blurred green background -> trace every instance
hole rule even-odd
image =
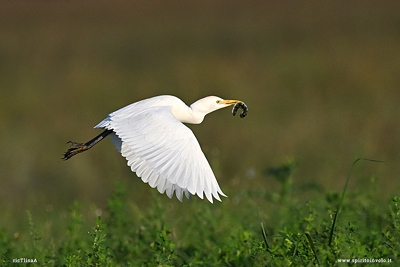
[[[222,189],[232,200],[243,191],[261,189],[272,193],[280,188],[275,179],[265,174],[266,168],[279,166],[289,161],[299,162],[293,182],[302,198],[310,198],[320,192],[341,191],[354,160],[360,157],[382,160],[386,163],[361,163],[355,167],[354,179],[349,183],[349,190],[361,190],[366,181],[374,177],[378,192],[384,200],[399,191],[400,182],[400,1],[210,1],[0,1],[0,137],[1,142],[0,167],[1,173],[0,194],[1,226],[17,231],[28,208],[34,216],[56,216],[75,200],[88,205],[99,216],[116,181],[126,183],[133,201],[144,209],[151,198],[157,197],[176,207],[191,208],[189,202],[180,203],[176,198],[169,200],[166,195],[151,194],[152,189],[137,178],[108,139],[91,150],[65,162],[60,159],[68,148],[67,141],[85,142],[101,132],[92,128],[111,112],[133,102],[161,94],[174,94],[188,104],[208,95],[216,95],[223,98],[244,100],[250,109],[245,120],[232,116],[230,108],[210,114],[201,125],[189,125],[197,137],[216,175]]]

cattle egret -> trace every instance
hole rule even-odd
[[[156,187],[161,194],[165,192],[170,199],[175,192],[178,199],[182,202],[183,192],[189,200],[192,195],[197,195],[203,200],[203,193],[212,204],[214,198],[221,201],[219,195],[226,196],[220,188],[209,164],[193,132],[182,123],[200,124],[208,113],[234,104],[233,112],[235,116],[238,108],[242,108],[242,118],[246,115],[248,110],[244,102],[237,100],[225,100],[215,96],[209,96],[196,101],[189,107],[177,97],[165,95],[143,100],[129,105],[110,114],[94,128],[105,129],[102,133],[86,143],[67,142],[73,144],[64,155],[64,160],[68,160],[73,156],[89,149],[109,135],[117,149],[127,161],[133,172],[152,188]]]

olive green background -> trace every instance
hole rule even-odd
[[[189,125],[198,139],[216,175],[222,189],[231,199],[244,190],[261,189],[272,193],[280,187],[272,177],[265,175],[266,168],[279,166],[288,161],[299,162],[293,182],[298,193],[306,199],[321,191],[341,191],[353,161],[360,157],[386,161],[382,163],[360,162],[355,168],[348,190],[362,190],[364,183],[374,177],[378,193],[385,199],[399,191],[400,184],[400,1],[177,1],[0,1],[0,168],[1,172],[0,193],[1,226],[16,228],[27,208],[35,216],[51,213],[55,215],[76,200],[95,209],[103,209],[116,181],[126,183],[133,201],[144,209],[151,198],[158,197],[169,204],[190,207],[164,195],[151,194],[152,189],[137,178],[109,140],[103,141],[91,150],[64,162],[61,157],[68,147],[67,141],[85,142],[101,132],[92,128],[111,112],[133,102],[161,94],[172,94],[189,104],[207,95],[216,95],[223,98],[243,100],[250,108],[247,118],[233,117],[229,108],[209,114],[201,125]]]

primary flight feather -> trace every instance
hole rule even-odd
[[[64,155],[64,161],[75,155],[91,148],[105,137],[109,135],[118,150],[127,160],[132,171],[146,183],[155,188],[161,193],[166,193],[171,199],[174,193],[181,202],[184,193],[188,199],[193,195],[198,195],[202,200],[204,196],[212,203],[214,198],[221,201],[219,195],[226,196],[220,188],[209,164],[193,132],[182,123],[200,124],[203,120],[205,115],[216,110],[229,106],[234,104],[234,115],[238,109],[235,104],[239,103],[243,110],[241,117],[245,116],[248,110],[246,105],[240,100],[224,100],[215,96],[209,96],[196,101],[189,107],[177,97],[165,95],[146,99],[129,105],[110,114],[94,128],[106,129],[100,134],[85,144],[70,142],[72,146]]]

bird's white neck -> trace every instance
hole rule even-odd
[[[185,105],[185,107],[179,106],[181,107],[174,107],[172,108],[172,112],[177,119],[183,123],[198,124],[199,124],[203,121],[204,117],[207,114],[194,110],[191,105],[190,107],[189,107]]]

